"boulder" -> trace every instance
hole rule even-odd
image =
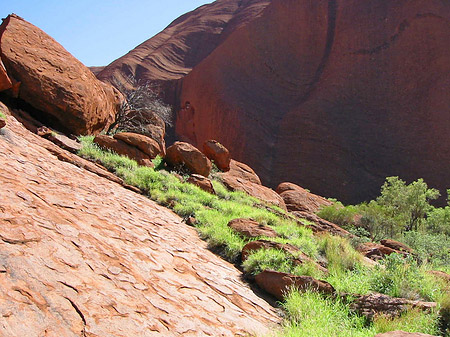
[[[12,83],[10,79],[7,74],[3,64],[1,60],[0,61],[0,92],[8,89],[12,88]]]
[[[203,176],[207,177],[211,171],[212,165],[209,159],[201,152],[197,148],[192,145],[188,143],[182,142],[176,142],[167,149],[165,160],[172,166],[178,166],[182,165],[186,167],[192,173],[199,174]]]
[[[230,169],[228,172],[220,173],[218,175],[222,182],[229,190],[234,191],[238,190],[243,191],[254,197],[259,199],[265,202],[273,204],[285,210],[287,209],[284,202],[280,195],[271,189],[262,185],[260,180],[256,173],[248,166],[246,164],[231,160],[230,165]]]
[[[203,145],[203,153],[211,160],[215,163],[219,170],[224,171],[230,171],[230,165],[231,157],[229,152],[227,148],[226,148],[216,140],[206,140]]]
[[[117,154],[126,156],[129,158],[137,161],[139,165],[145,166],[152,167],[154,166],[149,156],[140,150],[136,147],[130,145],[121,140],[105,135],[98,135],[94,138],[94,142],[102,148],[111,150],[117,153]]]
[[[70,132],[77,135],[82,134],[98,133],[112,122],[120,104],[122,96],[115,88],[96,79],[92,72],[43,31],[14,14],[5,19],[0,27],[0,34],[1,58],[8,74],[15,84],[20,82],[19,98],[23,100],[42,112],[43,117],[51,121],[53,127]]]
[[[307,255],[300,251],[300,249],[290,244],[286,244],[265,240],[257,240],[247,243],[243,248],[241,254],[241,259],[243,263],[252,252],[262,249],[274,249],[281,250],[288,254],[296,265],[300,265],[306,262],[315,264],[317,269],[318,269],[327,275],[328,270],[317,263],[307,256]]]
[[[208,193],[215,194],[215,191],[213,186],[211,180],[201,175],[196,174],[192,174],[188,179],[187,182],[197,186]]]
[[[427,334],[419,333],[412,333],[398,330],[396,331],[392,331],[384,333],[377,334],[377,335],[373,337],[439,337],[437,336]]]
[[[315,214],[307,212],[295,211],[291,213],[301,219],[309,220],[308,221],[307,227],[311,228],[314,233],[329,233],[333,235],[336,235],[344,237],[354,237],[354,235],[337,225],[326,220],[321,218]]]
[[[240,180],[244,180],[258,185],[261,185],[261,181],[259,177],[252,168],[245,164],[241,162],[231,159],[230,164],[230,169],[229,171],[225,173],[221,173],[220,176],[223,177],[231,176]]]
[[[321,207],[326,206],[332,205],[332,202],[320,196],[311,193],[305,189],[295,184],[287,182],[283,182],[277,187],[276,191],[283,199],[289,211],[300,211],[314,213],[318,211]]]
[[[390,255],[394,253],[400,254],[405,256],[409,254],[405,252],[393,249],[389,247],[384,246],[384,245],[371,242],[366,242],[368,243],[362,243],[355,249],[365,256],[373,260],[378,260],[384,257],[385,256]]]
[[[144,135],[135,133],[127,132],[123,132],[119,133],[116,133],[113,137],[126,143],[131,146],[136,147],[147,155],[152,159],[158,155],[162,155],[160,145],[156,141],[151,138]]]
[[[383,239],[385,240],[381,240],[380,242],[382,245],[396,250],[399,251],[410,253],[414,252],[413,251],[410,247],[403,243],[390,239]]]
[[[260,13],[270,2],[269,0],[252,0],[248,1],[234,0],[220,0],[200,7],[174,20],[168,27],[158,34],[144,42],[128,53],[110,64],[97,75],[102,80],[113,82],[117,81],[124,85],[130,85],[128,79],[131,74],[138,82],[157,81],[166,91],[170,91],[168,95],[173,99],[177,90],[176,81],[186,75],[199,63],[211,53],[216,47],[222,43],[231,32],[257,17]]]
[[[403,298],[395,298],[387,295],[376,293],[372,293],[372,294],[360,296],[350,305],[351,309],[364,316],[371,318],[378,314],[382,314],[391,317],[396,317],[408,309],[415,308],[425,311],[430,311],[436,307],[436,303],[432,302],[414,301]]]
[[[255,280],[258,286],[279,300],[283,300],[287,292],[293,287],[294,287],[300,290],[311,290],[328,294],[335,294],[335,289],[328,282],[319,280],[309,276],[298,276],[280,272],[266,270],[255,276]]]
[[[229,222],[228,226],[243,236],[248,238],[269,237],[277,237],[278,235],[271,227],[260,224],[254,220],[250,219],[238,218],[240,219],[234,219]]]

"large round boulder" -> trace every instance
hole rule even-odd
[[[176,142],[167,149],[165,160],[172,166],[184,166],[192,173],[198,174],[207,177],[212,169],[212,165],[209,159],[201,152],[197,148],[192,145],[188,143],[182,142]]]
[[[14,14],[5,19],[0,27],[0,45],[1,57],[9,77],[14,82],[21,82],[18,97],[43,113],[43,117],[50,121],[54,127],[76,134],[87,134],[98,133],[113,121],[121,100],[122,96],[115,88],[96,79],[93,73],[52,38],[40,29]]]

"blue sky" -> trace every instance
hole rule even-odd
[[[0,17],[4,18],[11,13],[15,13],[43,30],[50,35],[87,66],[99,66],[108,64],[162,30],[179,16],[213,0],[58,0],[1,0],[0,9]]]

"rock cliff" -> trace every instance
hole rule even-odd
[[[127,54],[110,64],[97,75],[99,79],[110,82],[118,81],[123,84],[127,84],[127,78],[131,75],[138,81],[157,81],[166,88],[175,85],[172,81],[182,78],[204,59],[221,43],[225,40],[227,36],[239,27],[254,19],[266,7],[270,0],[220,0],[203,6],[180,17],[171,23],[165,30],[138,46]]]
[[[235,158],[252,166],[265,183],[273,187],[282,181],[288,180],[309,188],[320,195],[336,197],[345,202],[357,202],[374,197],[386,176],[398,175],[409,181],[421,177],[432,186],[444,191],[450,184],[450,137],[450,47],[450,2],[442,0],[383,1],[368,2],[353,0],[274,0],[259,17],[233,32],[205,59],[196,66],[182,81],[181,102],[189,101],[195,113],[191,121],[177,120],[177,133],[199,145],[213,137],[229,148]],[[183,125],[194,126],[185,130]]]

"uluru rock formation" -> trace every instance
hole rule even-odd
[[[238,336],[267,333],[270,327],[279,320],[272,307],[254,294],[252,290],[240,280],[241,272],[209,251],[194,229],[188,226],[175,214],[144,197],[84,169],[81,158],[76,159],[78,167],[58,159],[67,160],[71,155],[45,139],[30,133],[9,114],[7,127],[0,130],[0,285],[2,290],[0,294],[0,336]],[[6,108],[0,103],[2,111]]]
[[[309,188],[313,193],[336,197],[345,202],[359,202],[376,196],[386,176],[398,175],[407,180],[421,178],[442,191],[450,186],[450,94],[450,3],[445,0],[360,1],[356,0],[273,0],[259,17],[236,30],[182,80],[181,102],[189,101],[195,111],[193,121],[177,121],[177,133],[199,146],[207,139],[216,139],[228,148],[235,158],[252,166],[265,184],[275,187],[279,183],[287,180]],[[194,125],[193,131],[184,130],[183,124]]]
[[[117,110],[121,102],[121,95],[114,87],[98,80],[93,73],[52,38],[36,26],[13,14],[5,19],[0,27],[0,55],[9,77],[17,84],[14,96],[29,104],[39,111],[40,117],[46,119],[50,124],[76,135],[101,132],[108,124],[113,122]]]
[[[175,84],[172,81],[182,78],[211,53],[219,44],[223,42],[230,33],[258,16],[265,7],[269,4],[271,0],[220,0],[203,6],[180,17],[174,21],[163,31],[140,45],[122,57],[110,64],[97,75],[99,79],[114,83],[116,81],[123,84],[128,83],[127,78],[131,75],[138,81],[156,81],[160,83],[166,83],[165,87]]]

